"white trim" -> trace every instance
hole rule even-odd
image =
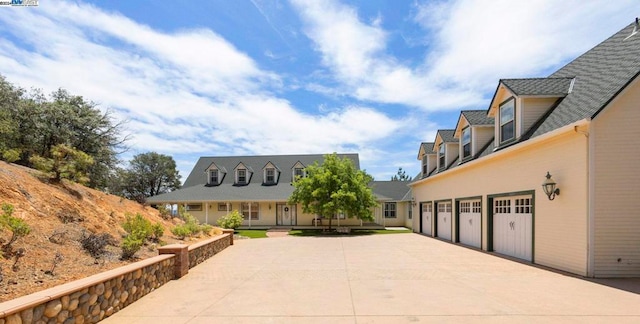
[[[424,178],[415,182],[408,184],[409,187],[413,187],[439,177],[445,174],[452,174],[456,172],[461,172],[478,164],[485,163],[494,159],[499,158],[514,151],[517,151],[542,142],[549,140],[558,135],[574,131],[574,127],[588,126],[592,121],[588,118],[583,119],[556,129],[547,133],[513,145],[480,158],[472,160],[454,168],[438,173],[426,178]]]

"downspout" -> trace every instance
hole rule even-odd
[[[593,146],[594,144],[591,135],[593,135],[594,129],[589,123],[587,131],[582,129],[578,126],[574,126],[574,131],[584,135],[586,139],[586,159],[587,163],[586,174],[587,184],[586,188],[587,192],[586,194],[587,198],[586,206],[587,210],[587,249],[586,272],[586,277],[594,277],[594,257],[595,253],[594,248],[594,239],[595,235],[594,230],[594,222],[595,224],[594,213],[595,198],[594,191],[594,182],[592,177],[595,173],[593,171],[594,166],[593,159]]]

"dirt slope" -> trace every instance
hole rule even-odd
[[[116,247],[109,247],[109,254],[97,262],[83,250],[79,241],[83,234],[96,233],[109,233],[119,242],[124,232],[120,225],[124,222],[126,214],[142,214],[153,222],[161,222],[165,228],[165,235],[162,240],[170,244],[178,241],[171,236],[169,229],[174,226],[171,221],[162,219],[157,210],[116,196],[107,194],[73,183],[64,182],[60,185],[52,185],[39,178],[37,171],[0,161],[0,203],[11,203],[15,209],[13,215],[25,220],[31,228],[31,233],[14,244],[14,251],[24,247],[24,256],[19,259],[14,268],[15,258],[0,258],[1,279],[0,284],[0,302],[4,301],[120,266],[128,263],[119,260],[120,249]],[[136,256],[142,258],[158,255],[154,245],[142,247]],[[0,232],[0,240],[9,241],[11,232],[5,230]],[[57,253],[59,261],[52,274],[46,273],[52,269]]]

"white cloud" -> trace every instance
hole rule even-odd
[[[634,7],[632,1],[534,1],[515,2],[506,0],[496,1],[463,0],[453,1],[428,1],[416,5],[415,21],[425,29],[424,40],[430,48],[423,63],[416,67],[405,65],[388,53],[388,34],[378,22],[385,17],[377,17],[370,23],[365,23],[353,7],[331,0],[291,0],[306,24],[306,34],[316,45],[323,58],[323,62],[335,75],[343,95],[352,95],[361,100],[388,103],[404,104],[430,111],[468,107],[484,107],[487,103],[487,92],[494,90],[499,78],[536,76],[569,60],[587,50],[631,21],[633,17],[627,10]],[[331,93],[330,89],[322,89],[324,93]]]
[[[11,37],[0,39],[0,69],[9,81],[24,87],[36,86],[48,92],[60,87],[99,103],[101,108],[114,107],[114,117],[128,120],[126,126],[133,135],[130,145],[134,154],[152,150],[186,159],[185,152],[195,158],[201,155],[312,153],[340,151],[366,151],[378,141],[390,135],[400,127],[401,123],[371,108],[360,106],[335,107],[328,114],[316,115],[302,112],[289,102],[272,94],[281,87],[280,75],[261,69],[252,58],[212,31],[204,29],[165,33],[137,23],[117,13],[109,13],[89,5],[57,1],[42,6],[35,10],[12,10],[0,17],[0,30]],[[189,169],[180,169],[184,177]],[[17,26],[21,28],[9,29],[5,26]],[[183,162],[181,168],[189,165]]]

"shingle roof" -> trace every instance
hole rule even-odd
[[[629,37],[634,29],[634,22],[551,75],[552,78],[568,78],[575,77],[572,90],[545,119],[533,133],[532,137],[537,136],[585,118],[593,118],[619,93],[640,74],[640,34]]]
[[[425,152],[429,152],[433,150],[434,143],[432,142],[422,142],[421,144]]]
[[[458,140],[454,138],[454,136],[455,130],[451,129],[448,130],[438,130],[437,134],[438,133],[442,139],[443,142],[447,143],[454,142],[458,142]]]
[[[569,92],[573,77],[562,77],[558,78],[535,78],[513,79],[501,79],[500,82],[516,95],[520,96],[527,95],[552,96],[566,96]]]
[[[177,202],[214,201],[260,201],[287,200],[294,188],[291,184],[293,176],[292,168],[298,161],[307,167],[315,162],[322,163],[324,156],[318,154],[314,155],[281,155],[257,156],[201,157],[198,161],[184,183],[183,188],[172,192],[152,197],[146,200],[150,203]],[[251,175],[248,185],[240,186],[234,185],[235,178],[232,171],[224,175],[221,184],[217,186],[207,186],[207,177],[205,170],[214,162],[218,167],[232,170],[241,162],[247,167],[259,170]],[[277,185],[263,185],[262,169],[269,161],[281,170]],[[352,160],[356,168],[360,168],[358,154],[337,154],[341,158],[347,157]]]
[[[487,116],[487,110],[465,110],[461,112],[461,113],[469,123],[469,124],[473,126],[487,125],[494,126],[494,118]]]
[[[410,189],[408,186],[409,181],[372,181],[370,184],[377,198],[381,200],[403,201]]]

